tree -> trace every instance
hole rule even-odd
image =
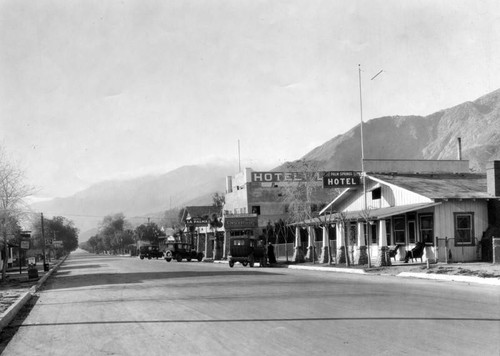
[[[45,232],[47,235],[52,237],[56,240],[62,241],[62,250],[65,252],[70,252],[75,250],[78,246],[78,229],[74,225],[72,221],[60,216],[56,216],[45,224]]]
[[[318,218],[320,210],[338,194],[337,189],[324,189],[322,183],[322,173],[318,169],[319,164],[316,162],[301,160],[287,166],[287,170],[293,169],[302,173],[301,181],[287,183],[283,184],[282,193],[283,201],[288,207],[288,223],[293,223],[308,227],[308,225],[318,226],[322,223]],[[313,246],[308,246],[312,249],[310,258],[315,262],[315,254]]]
[[[157,246],[159,243],[159,237],[166,235],[161,230],[156,223],[152,223],[142,224],[137,227],[136,226],[135,233],[137,235],[140,240],[152,242],[150,243]]]
[[[130,224],[127,222],[123,213],[117,213],[119,214],[109,215],[104,217],[100,227],[99,235],[102,239],[102,244],[105,250],[111,250],[115,254],[119,251],[123,250],[124,246],[124,232],[130,228]]]
[[[9,237],[13,236],[18,228],[20,218],[23,214],[23,208],[26,205],[24,199],[35,192],[33,187],[29,186],[24,183],[24,172],[17,166],[8,161],[4,150],[0,148],[0,234],[3,245],[3,255],[4,255],[2,271],[2,281],[5,281],[8,264],[8,249]]]
[[[217,207],[222,209],[225,203],[225,196],[217,192],[213,194],[212,198],[213,202],[213,206]]]

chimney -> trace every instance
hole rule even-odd
[[[457,138],[458,144],[458,160],[462,160],[462,154],[461,139],[460,137]]]
[[[495,196],[500,196],[500,161],[492,161],[488,162],[486,166],[487,180],[487,190],[488,194]]]
[[[226,194],[231,193],[232,193],[233,189],[232,191],[232,176],[226,176]]]

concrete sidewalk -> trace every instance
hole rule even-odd
[[[402,272],[394,275],[395,277],[406,278],[413,278],[437,280],[445,281],[458,282],[473,283],[489,285],[496,285],[500,286],[500,278],[487,278],[472,276],[468,276],[447,274],[429,273],[424,270],[423,272]],[[343,273],[356,274],[368,276],[372,276],[383,275],[387,276],[392,274],[368,272],[366,269],[357,267],[350,268],[344,267],[337,267],[333,265],[295,264],[280,264],[275,268],[286,268],[300,270],[306,270],[324,272],[330,272]],[[225,260],[217,260],[213,263],[229,263]],[[254,266],[260,266],[257,262]],[[423,266],[426,264],[417,264]],[[395,264],[396,267],[399,264]]]
[[[42,275],[38,280],[36,284],[35,284],[25,292],[22,293],[13,304],[8,307],[4,312],[0,314],[0,331],[10,323],[14,318],[19,311],[31,298],[45,282],[58,267],[66,260],[67,256],[65,256],[54,265],[50,268],[51,269],[47,272],[38,273]],[[27,279],[27,274],[21,275],[17,272],[13,272],[13,269],[12,272],[8,273],[11,280],[20,279]]]

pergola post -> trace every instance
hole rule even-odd
[[[345,240],[345,229],[342,223],[337,221],[336,225],[337,245],[337,264],[341,264],[346,262],[346,252],[347,254],[344,238]]]
[[[296,225],[295,236],[295,242],[294,253],[292,259],[293,262],[299,263],[303,263],[304,261],[304,255],[301,246],[300,231],[300,227]]]
[[[367,247],[365,241],[365,224],[362,222],[357,222],[357,246],[358,244],[356,258],[354,262],[355,264],[362,265],[368,264],[368,260]]]
[[[323,244],[321,252],[321,256],[319,262],[320,263],[328,263],[329,261],[330,250],[329,241],[329,230],[327,225],[326,225],[322,227]]]
[[[386,220],[377,220],[378,225],[379,247],[379,253],[377,259],[377,266],[381,267],[382,266],[390,266],[391,264],[389,254],[389,248],[387,244],[386,224]]]
[[[307,251],[305,259],[310,262],[314,262],[316,260],[315,247],[315,243],[316,235],[314,226],[309,226],[308,229],[308,244]]]

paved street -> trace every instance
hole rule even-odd
[[[226,264],[171,262],[112,256],[96,256],[81,252],[72,254],[41,290],[36,304],[2,354],[7,355],[226,355],[361,355],[426,355],[499,355],[500,346],[500,290],[495,286],[408,279],[394,277],[293,270],[282,268],[245,268],[238,264],[232,269]]]

